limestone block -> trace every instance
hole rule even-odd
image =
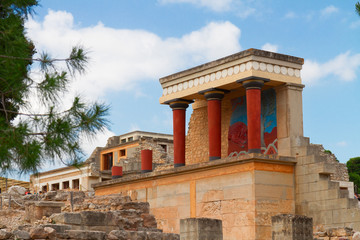
[[[83,240],[105,240],[106,236],[106,234],[105,232],[97,231],[91,231],[73,230],[67,230],[66,232],[70,238],[74,239]]]
[[[43,229],[47,228],[49,228],[56,229],[54,230],[58,233],[62,233],[66,231],[67,230],[71,230],[71,226],[70,225],[60,224],[44,224],[46,225],[40,225],[45,228]]]
[[[272,220],[272,240],[309,240],[313,239],[313,222],[311,218],[305,216],[286,214],[281,214],[272,217],[271,222]]]
[[[292,186],[294,186],[294,183],[293,174],[283,173],[278,172],[262,171],[255,171],[255,184],[277,185]]]
[[[48,236],[50,234],[41,227],[39,226],[37,227],[31,228],[29,233],[32,239],[46,239]]]
[[[352,235],[352,240],[360,240],[360,232],[355,232],[353,236]]]
[[[11,238],[13,234],[12,233],[2,229],[0,229],[0,239],[9,239]]]
[[[223,239],[222,226],[222,221],[217,219],[199,218],[189,218],[187,219],[181,219],[180,222],[180,239],[183,240],[221,240]]]
[[[63,212],[65,213],[54,214],[49,218],[57,224],[62,224],[75,225],[79,225],[83,222],[82,221],[80,213],[73,213]]]
[[[34,222],[34,221],[42,219],[43,216],[49,217],[53,214],[60,213],[61,211],[61,206],[62,208],[65,204],[61,202],[41,201],[40,202],[34,201],[30,201],[25,203],[25,218],[27,221]]]
[[[31,239],[31,238],[30,234],[26,231],[20,230],[15,230],[13,233],[15,237],[15,239],[19,239],[26,240]]]

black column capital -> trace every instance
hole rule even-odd
[[[256,77],[248,77],[236,81],[237,83],[241,83],[245,89],[261,89],[263,87],[264,83],[270,81],[270,80],[266,78]]]
[[[173,99],[165,102],[165,104],[169,104],[170,107],[174,110],[183,110],[187,109],[190,103],[194,103],[193,102],[192,100],[189,100],[177,98],[178,99]]]
[[[209,100],[220,100],[224,97],[225,93],[231,92],[228,90],[216,88],[210,88],[199,92],[199,94],[203,94],[206,99]]]

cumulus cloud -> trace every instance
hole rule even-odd
[[[360,27],[360,20],[352,22],[351,21],[350,28],[354,29]]]
[[[332,5],[328,6],[325,8],[321,10],[321,15],[324,16],[328,16],[339,11],[339,9]]]
[[[305,60],[302,72],[302,78],[305,83],[311,83],[309,84],[315,83],[319,80],[326,77],[333,76],[337,77],[340,81],[350,81],[354,80],[357,76],[357,72],[360,67],[360,54],[351,54],[349,50],[348,52],[340,54],[334,58],[324,63],[319,63],[315,61],[311,60]]]
[[[89,139],[83,138],[82,143],[81,141],[81,146],[84,152],[86,157],[90,156],[96,147],[104,147],[106,144],[109,137],[110,137],[118,135],[109,130],[105,130],[104,132],[98,133],[94,139]]]
[[[46,49],[52,56],[59,57],[70,51],[71,46],[80,43],[89,49],[91,61],[87,75],[78,78],[72,88],[93,99],[103,96],[108,90],[117,91],[135,89],[141,81],[156,80],[165,75],[181,69],[225,56],[242,49],[239,43],[240,29],[229,22],[212,22],[200,29],[186,34],[179,38],[168,38],[164,39],[151,32],[143,30],[120,29],[110,28],[99,22],[96,26],[80,28],[75,26],[73,17],[70,13],[61,11],[50,11],[42,23],[31,19],[25,24],[28,29],[28,35],[34,42],[39,51]]]
[[[159,0],[159,2],[163,4],[176,3],[187,3],[202,7],[205,7],[210,9],[213,11],[219,12],[226,11],[230,10],[230,7],[233,1],[234,0],[220,0],[222,1],[216,0]]]
[[[294,11],[290,11],[286,13],[284,17],[286,19],[293,19],[297,17],[296,13],[292,12]]]
[[[336,144],[337,146],[344,147],[348,145],[346,141],[341,141]]]
[[[267,43],[265,44],[260,48],[263,50],[273,52],[277,52],[278,50],[278,45],[270,44],[271,43]]]
[[[230,22],[211,22],[202,28],[186,34],[178,38],[162,38],[155,34],[146,30],[118,29],[107,27],[100,22],[96,26],[82,27],[75,22],[72,14],[64,11],[53,11],[49,10],[43,21],[37,21],[31,18],[26,23],[28,37],[34,42],[38,52],[47,51],[52,57],[63,58],[70,52],[72,46],[80,44],[89,49],[90,64],[86,75],[78,76],[72,84],[68,97],[63,99],[63,105],[69,105],[73,96],[79,94],[89,101],[103,99],[111,90],[111,94],[118,94],[122,91],[133,91],[134,96],[141,97],[147,92],[140,86],[145,81],[153,81],[157,85],[159,78],[180,70],[225,56],[241,50],[240,41],[241,30]],[[87,155],[97,146],[104,146],[108,137],[116,135],[110,131],[106,131],[91,142],[83,141],[82,145]],[[137,125],[132,125],[130,130],[138,129]],[[32,106],[39,106],[35,102]]]

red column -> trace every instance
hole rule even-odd
[[[121,178],[123,174],[122,167],[123,166],[113,166],[111,170],[112,170],[112,179]]]
[[[146,149],[145,150],[141,150],[141,171],[142,173],[151,172],[152,170],[152,159],[153,161],[152,154],[152,150]]]
[[[204,92],[204,95],[207,100],[208,120],[209,147],[209,160],[216,160],[221,158],[221,100],[224,96],[224,92],[216,89],[211,89],[208,91]]]
[[[170,103],[170,106],[173,110],[173,124],[174,158],[174,166],[177,167],[184,166],[185,164],[185,124],[186,109],[188,106],[189,101],[185,101],[177,100],[179,101],[174,101]]]
[[[248,152],[250,153],[252,152],[261,153],[261,90],[259,89],[251,88],[246,90],[247,112],[248,137]]]
[[[251,77],[237,81],[238,82],[242,83],[242,84],[246,90],[247,114],[248,138],[248,153],[261,153],[261,89],[265,82],[270,80],[257,77]]]

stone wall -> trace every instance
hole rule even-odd
[[[305,215],[313,218],[314,227],[322,226],[325,228],[347,227],[352,228],[356,231],[360,231],[360,210],[358,200],[354,199],[353,196],[349,196],[349,192],[346,188],[341,190],[339,179],[343,181],[348,179],[348,175],[343,172],[345,168],[343,164],[337,162],[334,156],[325,152],[322,146],[308,143],[296,148],[297,162],[295,174],[296,180],[296,214]]]
[[[188,132],[186,138],[186,165],[193,164],[203,162],[207,162],[209,158],[209,151],[208,128],[207,105],[206,100],[202,100],[198,99],[192,104],[193,110],[188,127]],[[228,155],[228,132],[230,123],[231,113],[231,98],[235,96],[232,94],[227,96],[222,100],[221,111],[222,116],[221,121],[221,132],[222,130],[221,139],[221,157],[225,159]]]
[[[207,162],[209,158],[208,149],[208,130],[207,125],[208,127],[207,116],[207,105],[205,100],[196,100],[193,104],[193,110],[188,127],[188,132],[186,138],[186,155],[185,157],[187,165],[203,162]]]
[[[158,171],[173,167],[173,142],[165,139],[157,139],[144,137],[139,140],[139,146],[135,148],[128,154],[126,158],[120,160],[120,164],[123,168],[124,174],[135,172],[139,172],[141,169],[141,150],[148,149],[153,151],[153,171]],[[166,145],[166,150],[161,145]]]

